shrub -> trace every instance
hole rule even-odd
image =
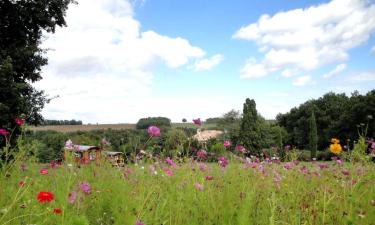
[[[136,127],[138,129],[147,129],[150,125],[161,127],[165,126],[166,127],[171,127],[171,120],[165,117],[149,117],[147,118],[142,118],[137,122]]]

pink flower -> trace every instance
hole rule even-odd
[[[303,174],[307,174],[309,171],[307,167],[306,166],[302,166],[300,169],[300,172]]]
[[[80,183],[79,187],[81,190],[82,191],[87,194],[90,194],[91,192],[91,188],[90,184],[86,182],[81,182],[83,183]]]
[[[20,181],[19,184],[20,187],[24,187],[25,184],[27,184],[23,181]]]
[[[7,136],[9,133],[7,130],[2,128],[1,130],[0,128],[0,135],[5,136]]]
[[[202,163],[199,163],[199,167],[200,171],[204,172],[208,169],[207,168],[206,164]]]
[[[320,162],[319,167],[321,170],[329,168],[327,167],[329,166],[325,163],[321,163]]]
[[[67,199],[68,203],[73,204],[75,201],[77,197],[77,193],[75,191],[71,191],[73,192],[70,192],[68,196],[68,201]]]
[[[39,173],[40,171],[40,174],[44,175],[48,174],[48,170],[44,168],[40,169]]]
[[[173,159],[171,159],[168,157],[167,156],[166,163],[173,167],[176,167],[176,164],[171,160]]]
[[[65,142],[65,147],[70,149],[73,148],[73,143],[70,139]]]
[[[199,126],[203,125],[202,124],[201,120],[200,119],[200,118],[196,119],[193,119],[193,123]]]
[[[284,169],[288,170],[293,168],[294,166],[294,164],[289,162],[284,164]]]
[[[224,156],[220,156],[219,158],[218,156],[218,162],[220,166],[224,168],[228,165],[228,161],[226,160]]]
[[[313,174],[314,176],[319,177],[322,175],[318,172],[320,171],[314,171]]]
[[[145,225],[139,220],[138,219],[135,225]]]
[[[214,179],[213,176],[205,176],[205,180],[208,181],[210,181]]]
[[[21,118],[17,117],[15,119],[15,123],[20,126],[21,126],[25,123],[24,122]]]
[[[197,153],[198,158],[201,158],[202,159],[206,157],[207,156],[207,152],[204,150],[199,150]]]
[[[203,191],[204,190],[204,186],[201,184],[197,182],[194,184],[194,187],[199,191]]]
[[[106,141],[106,138],[104,138],[101,140],[101,144],[104,145],[110,145],[110,143],[107,139]]]
[[[227,147],[231,146],[231,142],[229,140],[225,140],[223,143],[223,145],[225,148],[229,148]]]
[[[147,129],[149,135],[151,136],[149,137],[159,137],[160,135],[160,129],[158,127],[154,126],[152,126],[148,127],[148,131]]]
[[[349,174],[350,174],[348,169],[344,169],[341,171],[344,176],[349,176]]]
[[[173,176],[173,171],[169,168],[167,167],[163,169],[167,176],[171,176],[169,177]]]
[[[336,162],[339,166],[341,166],[343,162],[342,161],[341,159],[337,159]]]
[[[56,164],[54,160],[52,160],[51,159],[50,164],[51,169],[54,169],[56,166]]]
[[[241,145],[236,145],[235,147],[235,151],[241,152],[242,153],[246,153],[246,148]]]

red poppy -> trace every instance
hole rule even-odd
[[[62,212],[63,211],[59,208],[54,208],[53,213],[56,214],[61,214]]]
[[[20,187],[22,187],[26,184],[25,183],[24,181],[20,181],[19,184]]]
[[[21,118],[17,117],[15,119],[15,123],[20,126],[21,126],[25,123],[24,122]]]
[[[40,174],[44,175],[47,174],[48,174],[48,170],[44,168],[40,170]]]
[[[51,202],[54,198],[54,197],[53,193],[49,192],[39,192],[37,196],[38,201],[41,203],[47,202]]]

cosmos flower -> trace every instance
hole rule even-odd
[[[61,212],[63,211],[59,208],[54,208],[53,213],[58,215],[59,214],[63,213]]]
[[[86,182],[81,182],[83,183],[80,183],[79,187],[81,190],[82,191],[87,194],[90,194],[91,192],[91,188],[90,184]]]
[[[223,145],[225,148],[229,148],[227,147],[231,146],[231,142],[229,140],[225,140],[223,143]]]
[[[76,201],[77,195],[78,194],[74,191],[70,192],[68,196],[68,201],[67,199],[68,203],[72,204]]]
[[[228,161],[226,160],[224,156],[220,156],[219,158],[218,156],[218,162],[220,166],[224,168],[228,165]]]
[[[0,131],[0,135],[5,136],[6,136],[10,133],[5,129],[1,128]]]
[[[193,123],[196,125],[201,126],[202,124],[201,120],[200,119],[200,118],[196,119],[193,119]]]
[[[24,123],[24,122],[21,118],[17,117],[15,118],[15,122],[18,126],[22,126]]]
[[[204,186],[201,184],[197,182],[194,184],[194,187],[199,191],[203,191],[204,190]]]
[[[205,180],[208,181],[210,181],[214,179],[213,176],[205,176]]]
[[[160,135],[160,129],[158,127],[154,126],[152,126],[148,127],[148,131],[147,129],[149,135],[151,136],[149,137],[159,137]]]
[[[20,187],[23,187],[26,183],[24,181],[20,181],[19,184]]]
[[[206,157],[207,156],[207,152],[204,150],[199,150],[197,153],[198,158],[202,159]]]
[[[241,145],[236,145],[235,147],[235,151],[243,153],[246,153],[246,148]]]
[[[43,175],[49,174],[48,173],[48,169],[43,168],[41,169],[40,169],[39,173]]]
[[[168,169],[167,167],[163,169],[167,176],[171,176],[169,177],[173,176],[173,172],[169,167]]]
[[[41,191],[43,192],[39,192],[37,196],[38,201],[41,203],[47,202],[51,202],[54,198],[54,197],[53,193],[49,192],[47,192]]]
[[[65,142],[65,147],[68,148],[73,148],[73,143],[70,139]]]
[[[165,160],[167,164],[168,164],[173,167],[176,167],[176,165],[173,161],[173,160],[169,158],[171,157],[166,157],[168,158]]]

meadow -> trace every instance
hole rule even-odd
[[[207,163],[189,159],[177,164],[174,159],[147,161],[142,161],[120,168],[111,167],[105,160],[97,164],[77,165],[68,161],[59,165],[54,163],[48,164],[40,164],[30,161],[18,161],[9,169],[2,168],[0,182],[1,191],[0,206],[0,224],[83,224],[145,224],[245,224],[375,224],[375,165],[371,163],[353,163],[343,162],[339,159],[329,162],[284,162],[268,159],[260,161],[255,158],[246,160],[238,157],[232,157],[231,159],[219,158],[217,163]]]

